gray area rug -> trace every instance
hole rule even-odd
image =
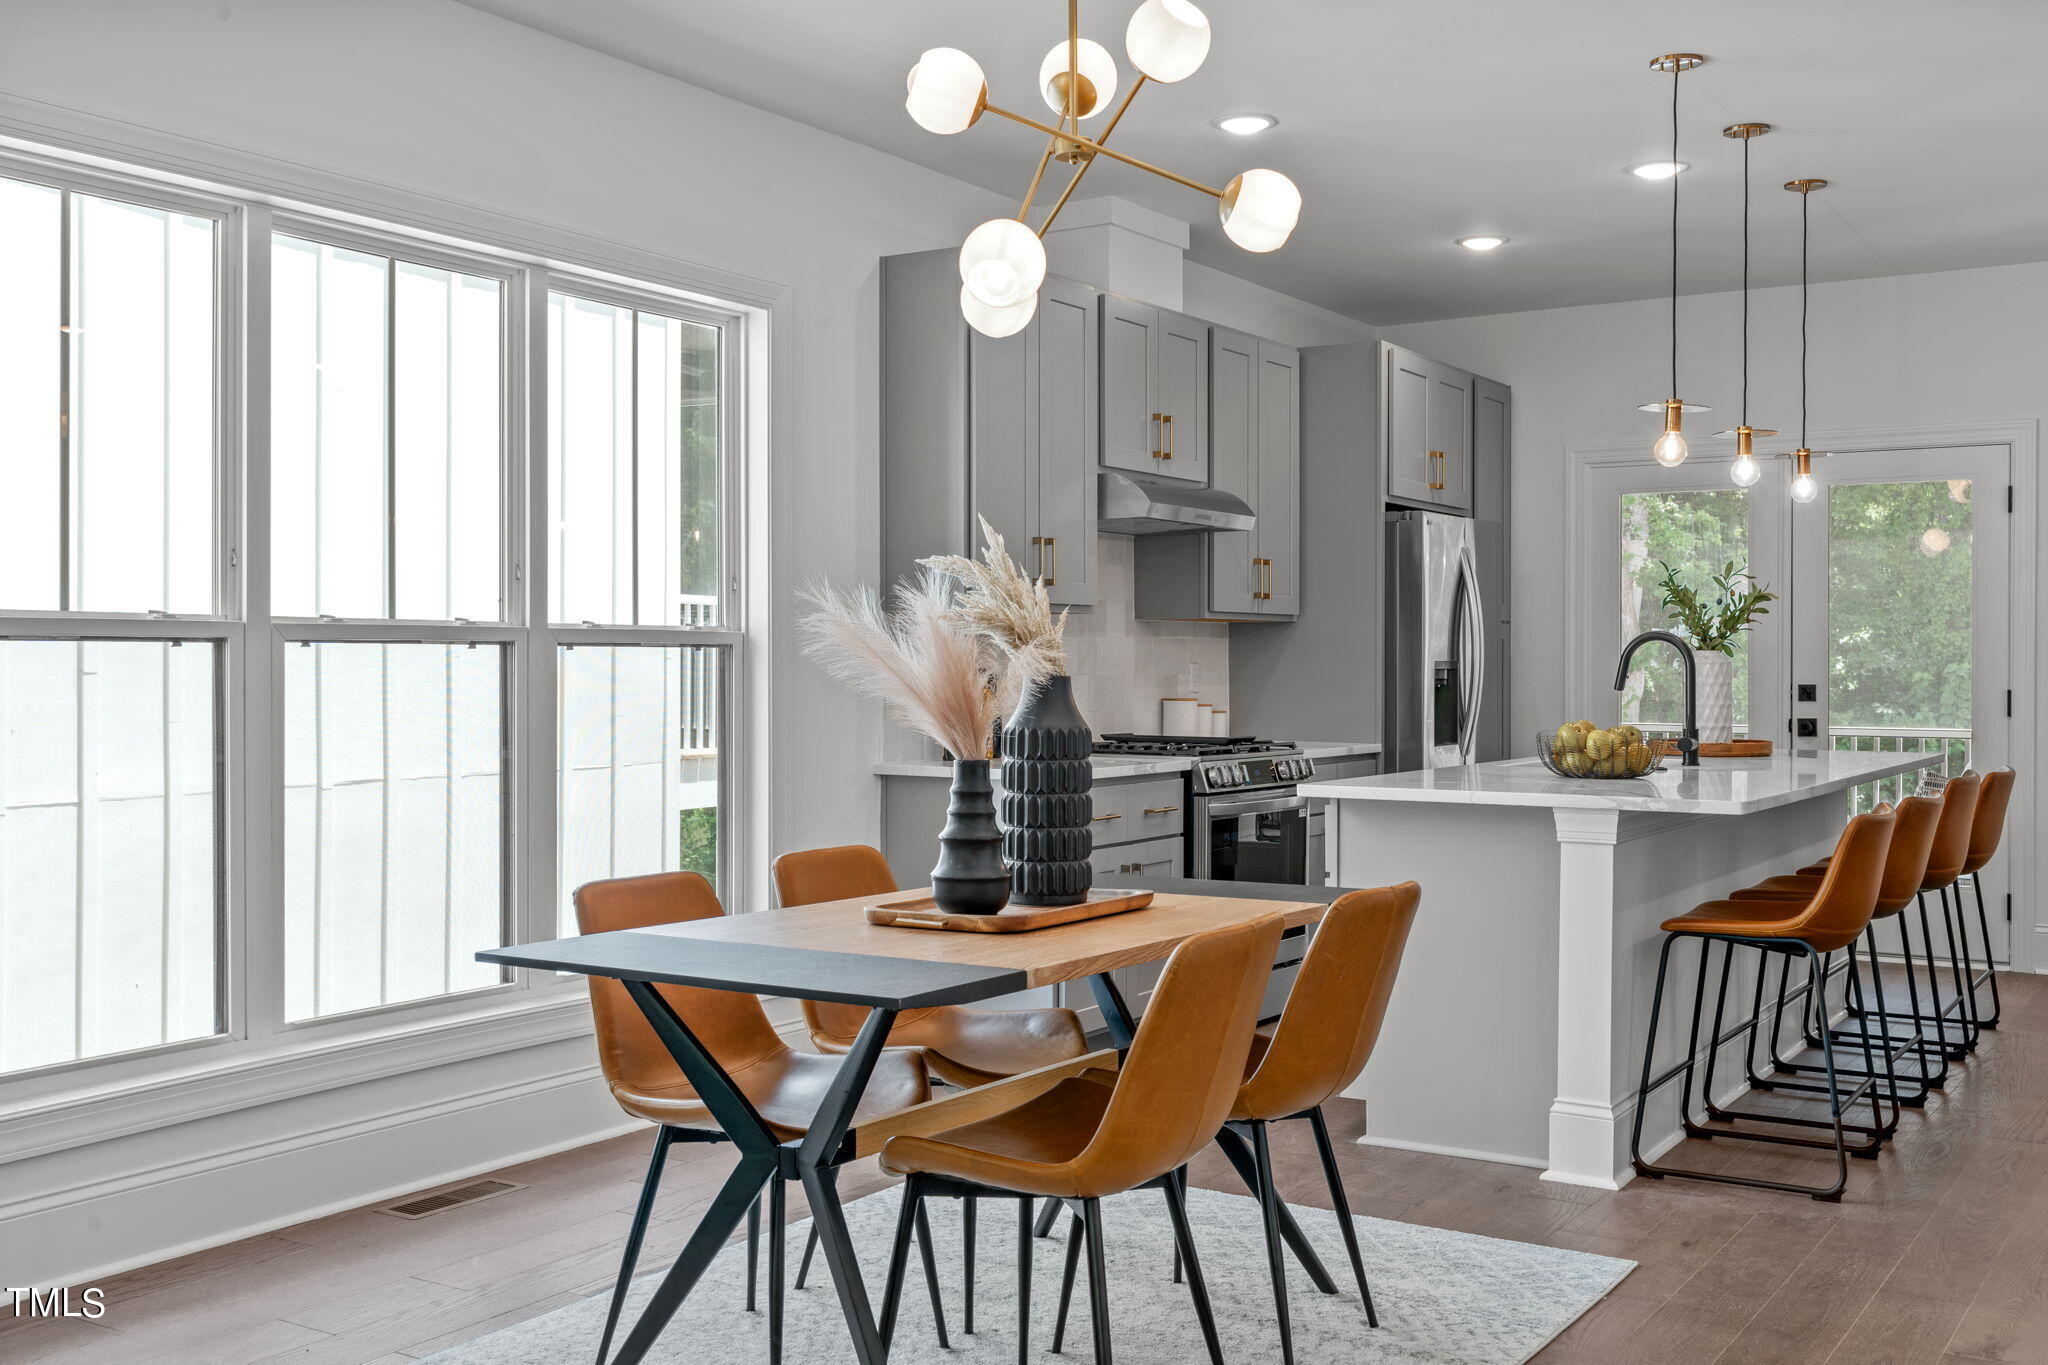
[[[1319,1294],[1290,1259],[1289,1276],[1296,1359],[1303,1365],[1379,1361],[1512,1365],[1528,1360],[1632,1271],[1631,1261],[1365,1217],[1355,1220],[1381,1328],[1366,1327],[1333,1213],[1294,1205],[1297,1218],[1344,1291],[1336,1297]],[[914,1250],[892,1360],[910,1365],[1017,1359],[1015,1204],[984,1199],[977,1224],[976,1334],[961,1332],[962,1221],[957,1203],[934,1199],[930,1207],[953,1350],[941,1351]],[[1104,1201],[1114,1351],[1123,1365],[1186,1365],[1207,1359],[1187,1289],[1170,1280],[1171,1229],[1161,1194],[1143,1190]],[[1189,1210],[1228,1361],[1278,1361],[1279,1353],[1259,1211],[1248,1197],[1192,1189]],[[668,1365],[766,1360],[766,1316],[743,1311],[744,1243],[726,1248],[647,1358]],[[556,1365],[593,1360],[606,1306],[600,1295],[428,1357],[436,1365]],[[1034,1243],[1032,1356],[1051,1362],[1092,1360],[1084,1258],[1061,1357],[1050,1353],[1066,1233],[1065,1220],[1051,1238]],[[806,1290],[788,1292],[784,1359],[794,1365],[852,1360],[851,1347],[820,1255]],[[845,1210],[878,1306],[898,1202],[894,1188],[856,1201]],[[654,1286],[659,1271],[634,1282],[618,1341]],[[808,1221],[789,1227],[789,1273],[793,1284]]]

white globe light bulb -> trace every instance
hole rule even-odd
[[[977,121],[986,87],[984,72],[973,58],[956,48],[936,48],[925,51],[908,75],[905,107],[915,122],[928,131],[941,134],[959,133]]]
[[[1205,14],[1188,0],[1146,0],[1133,14],[1126,32],[1126,51],[1134,67],[1152,80],[1167,83],[1179,81],[1194,73],[1205,60],[1211,42],[1211,30]]]
[[[1241,173],[1230,182],[1219,202],[1219,214],[1224,231],[1240,248],[1261,253],[1276,250],[1285,244],[1298,222],[1303,201],[1298,187],[1287,176],[1269,169],[1254,169]]]
[[[1762,468],[1759,462],[1751,456],[1744,455],[1738,458],[1731,467],[1730,475],[1733,483],[1736,487],[1747,488],[1756,485],[1762,478]]]
[[[1113,57],[1101,44],[1089,39],[1080,39],[1077,45],[1076,65],[1083,84],[1077,111],[1083,119],[1101,113],[1113,98],[1117,83],[1117,70]],[[1060,42],[1044,57],[1039,74],[1039,85],[1046,103],[1056,114],[1067,113],[1063,93],[1065,78],[1069,70],[1070,53],[1068,43]]]
[[[1016,218],[999,218],[982,223],[967,236],[958,258],[962,282],[983,304],[998,308],[1013,306],[1037,291],[1044,279],[1047,268],[1046,252],[1036,232]]]
[[[978,331],[985,335],[998,338],[1012,335],[1027,325],[1034,315],[1038,296],[1033,292],[1023,297],[1020,302],[1002,307],[991,306],[977,297],[969,286],[963,284],[960,299],[963,316]]]
[[[1657,463],[1668,468],[1682,464],[1689,455],[1689,446],[1679,431],[1665,431],[1654,444],[1652,453]]]
[[[1817,496],[1818,488],[1817,482],[1811,474],[1802,473],[1795,478],[1791,487],[1791,495],[1794,501],[1801,503],[1812,503]]]

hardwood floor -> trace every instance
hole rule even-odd
[[[1339,1155],[1355,1212],[1635,1259],[1641,1266],[1537,1359],[1548,1362],[1906,1365],[1915,1362],[2048,1362],[2048,977],[2003,977],[2005,1022],[1922,1111],[1906,1110],[1898,1141],[1876,1162],[1856,1161],[1841,1204],[1691,1182],[1638,1180],[1616,1193],[1549,1184],[1527,1169],[1341,1143]],[[0,1318],[0,1361],[396,1364],[608,1288],[646,1157],[647,1141],[633,1137],[576,1150],[500,1172],[528,1188],[414,1223],[359,1209],[133,1272],[106,1283],[109,1312],[100,1322]],[[671,1258],[731,1161],[716,1148],[676,1148],[642,1265]],[[1726,1141],[1688,1143],[1672,1160],[1813,1180],[1817,1157]],[[1328,1205],[1305,1124],[1276,1130],[1275,1159],[1283,1189],[1301,1205]],[[1197,1183],[1236,1190],[1228,1165],[1212,1149],[1193,1168]],[[849,1169],[842,1183],[852,1198],[886,1183],[870,1160]],[[1363,1109],[1344,1101],[1330,1110],[1338,1135],[1356,1135]]]

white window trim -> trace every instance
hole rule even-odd
[[[769,358],[787,350],[785,287],[470,208],[44,106],[42,122],[0,115],[0,174],[220,218],[219,447],[228,466],[219,475],[218,603],[224,614],[208,617],[25,612],[0,615],[0,637],[218,640],[222,649],[222,1033],[210,1037],[45,1067],[0,1078],[0,1163],[346,1084],[590,1033],[582,982],[523,970],[500,986],[286,1025],[282,1019],[282,914],[251,915],[256,887],[271,905],[281,901],[281,819],[249,813],[254,793],[274,810],[282,780],[279,651],[294,639],[507,639],[507,940],[518,942],[555,936],[555,729],[552,699],[557,643],[723,645],[721,793],[733,836],[721,840],[721,878],[729,909],[746,909],[746,867],[767,844],[767,802],[739,758],[756,746],[751,699],[766,695],[765,621],[743,587],[767,566],[769,530],[754,514],[769,487]],[[268,256],[273,229],[506,279],[505,617],[501,623],[317,621],[268,617],[268,557],[268,504]],[[544,372],[549,288],[607,298],[722,327],[726,628],[550,626],[546,604],[545,385],[525,381]]]

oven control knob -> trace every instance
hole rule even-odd
[[[1313,777],[1315,770],[1312,760],[1305,758],[1296,759],[1297,771],[1297,777],[1305,779]]]
[[[1240,763],[1231,765],[1231,779],[1234,784],[1242,784],[1249,780],[1246,765]]]
[[[1207,769],[1207,778],[1212,786],[1221,786],[1228,785],[1227,769],[1222,765],[1213,765]]]

